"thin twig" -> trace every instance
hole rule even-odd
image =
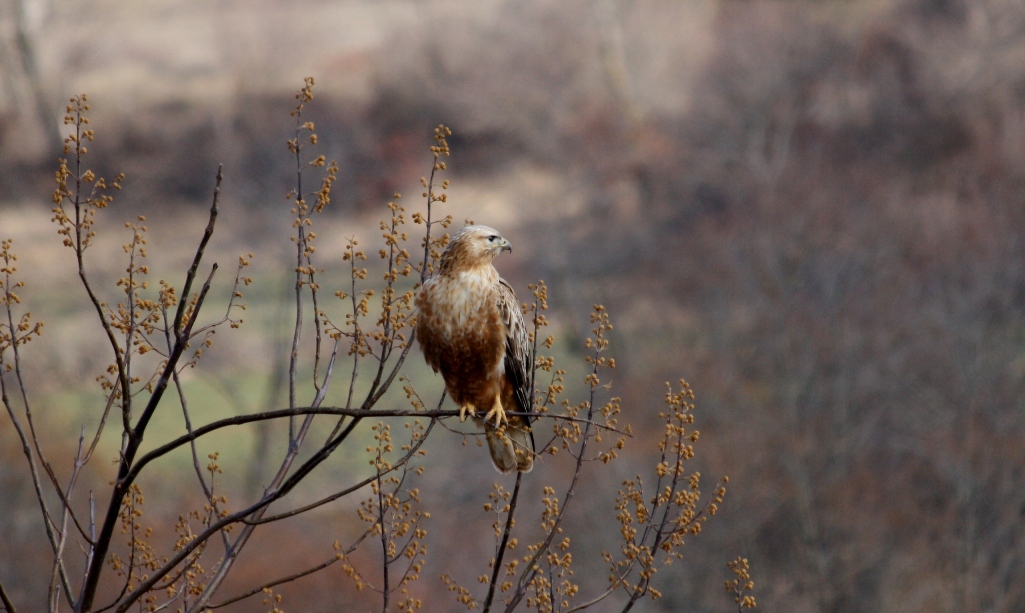
[[[0,602],[8,613],[16,613],[16,609],[13,604],[8,595],[1,581],[0,583]]]
[[[381,460],[379,447],[377,462],[378,467],[377,477],[378,523],[380,527],[380,538],[382,550],[382,566],[383,584],[381,593],[383,598],[382,609],[382,613],[387,613],[390,593],[389,579],[390,580],[389,570],[388,549],[388,532],[385,525],[385,511],[383,497],[383,492],[384,486],[381,478],[382,476],[380,469]]]
[[[170,598],[162,604],[152,609],[150,613],[156,613],[167,608],[171,606],[171,604],[180,599],[181,599],[188,586],[188,583],[183,583],[181,587],[178,589],[177,593],[174,597]]]
[[[501,542],[497,553],[487,596],[482,608],[482,613],[489,613],[494,596],[499,574],[502,567],[504,556],[506,552],[514,520],[514,516],[523,473],[517,472],[516,481],[510,502],[504,530]]]
[[[257,506],[252,512],[252,519],[259,520],[267,510],[272,502],[284,496],[315,467],[328,458],[342,441],[327,445],[319,451],[298,469],[290,478],[286,478],[310,427],[314,414],[307,414],[303,424],[295,439],[290,439],[289,449],[275,477],[265,491],[264,499],[267,503]],[[241,531],[210,578],[202,593],[188,610],[189,612],[202,610],[219,587],[230,570],[242,549],[248,541],[257,526],[247,524]],[[326,372],[324,383],[314,399],[314,407],[319,406],[328,392],[334,368],[338,345],[337,340]],[[119,609],[119,613],[125,609]]]
[[[104,522],[100,529],[95,554],[86,573],[87,579],[76,613],[83,613],[90,610],[99,584],[99,575],[104,571],[104,564],[121,508],[121,502],[131,483],[128,477],[132,474],[132,462],[146,432],[146,428],[167,388],[167,383],[175,369],[198,317],[218,266],[214,263],[200,293],[184,331],[179,329],[184,304],[188,301],[188,294],[183,294],[178,304],[178,311],[175,317],[175,340],[174,350],[168,359],[146,407],[130,432],[129,442],[118,467],[118,478],[114,485]],[[210,219],[186,282],[187,287],[191,286],[200,258],[213,231],[213,223],[217,214],[217,198],[215,194],[210,210]],[[128,385],[122,381],[122,391],[128,391]],[[122,398],[130,398],[129,394],[123,393]]]
[[[181,333],[182,322],[193,283],[198,273],[198,269],[208,243],[213,234],[218,213],[219,194],[223,175],[223,164],[219,164],[212,202],[209,214],[208,223],[187,274],[175,315],[173,329],[178,344],[182,343],[187,337]],[[189,321],[194,321],[196,317],[198,307],[194,309]]]
[[[50,610],[56,613],[58,606],[60,586],[55,585],[63,565],[63,552],[67,542],[68,534],[67,522],[70,516],[82,536],[88,541],[88,537],[74,513],[68,499],[72,493],[82,466],[82,462],[85,431],[84,425],[81,431],[73,469],[66,492],[61,489],[59,485],[55,488],[61,499],[63,507],[60,532],[60,541],[54,559],[53,568],[51,572]],[[65,585],[65,594],[70,606],[74,607],[75,603],[73,595],[69,590],[70,585]],[[51,477],[56,483],[56,478],[50,466],[44,462],[44,466]],[[94,545],[90,540],[89,545]]]
[[[94,545],[87,535],[85,530],[79,522],[71,508],[69,497],[74,485],[81,467],[79,464],[81,457],[81,443],[83,442],[80,438],[80,446],[72,476],[69,484],[67,493],[59,487],[55,487],[56,492],[61,501],[61,505],[64,509],[63,513],[69,513],[74,524],[82,537],[85,538],[89,545]],[[52,481],[56,482],[56,476],[49,464],[44,462],[43,466]],[[60,533],[63,535],[64,531],[63,528]]]
[[[319,565],[292,575],[269,582],[238,596],[229,599],[214,605],[209,606],[210,609],[215,609],[230,605],[253,596],[260,593],[264,590],[285,583],[293,581],[321,570],[341,560],[346,556],[354,552],[365,539],[371,534],[372,530],[368,529],[349,547],[345,550],[343,554],[337,554],[329,560]]]
[[[75,182],[73,197],[69,199],[73,205],[75,214],[74,226],[75,232],[74,247],[80,280],[99,318],[113,352],[122,391],[122,408],[124,416],[130,413],[131,400],[129,380],[123,357],[122,351],[106,313],[103,304],[94,293],[85,271],[84,253],[88,245],[88,235],[83,236],[82,201],[81,187],[83,174],[81,170],[83,153],[81,144],[83,119],[81,115],[81,109],[77,109],[75,121],[75,163],[76,169],[74,174]],[[89,205],[88,198],[85,204]],[[60,206],[63,208],[63,200]]]
[[[93,491],[89,491],[89,536],[90,543],[95,543],[96,539],[95,530],[95,503]],[[95,544],[91,544],[88,549],[85,562],[85,568],[90,568],[96,547]],[[86,582],[86,578],[84,575],[82,583],[79,593],[79,601],[81,601],[84,593]]]
[[[83,464],[88,463],[91,458],[93,453],[97,446],[103,432],[107,418],[120,389],[120,378],[115,380],[114,386],[109,394],[105,408],[89,449],[82,460]]]
[[[264,509],[285,496],[317,466],[330,456],[342,439],[341,434],[338,439],[327,444],[299,467],[294,474],[277,488],[271,487],[263,498],[248,507],[223,517],[210,525],[202,532],[187,543],[159,569],[153,571],[149,579],[142,581],[118,606],[117,613],[125,613],[139,598],[152,589],[154,585],[215,533],[230,524],[239,523]],[[206,603],[197,601],[189,610],[202,610]],[[252,527],[247,526],[242,530],[251,532]],[[235,550],[228,554],[230,560]]]
[[[40,463],[46,464],[45,458],[42,454],[31,418],[31,409],[28,403],[27,394],[20,372],[20,355],[10,305],[11,301],[7,300],[6,307],[14,357],[15,373],[22,396],[23,406],[31,435],[32,447],[8,397],[6,380],[2,372],[6,369],[0,368],[0,395],[22,443],[23,452],[28,460],[35,494],[43,516],[44,528],[58,564],[62,584],[70,602],[72,602],[70,582],[59,554],[60,549],[58,537],[55,533],[56,526],[46,503],[35,457],[33,453],[33,446]],[[4,290],[9,293],[9,276]],[[58,484],[55,489],[61,490]]]
[[[618,583],[614,583],[602,593],[595,598],[587,602],[583,603],[565,611],[564,613],[574,613],[591,607],[600,602],[613,593],[618,585]]]
[[[194,469],[206,499],[214,512],[219,511],[218,506],[211,487],[207,484],[200,465],[195,439],[190,441],[190,447]],[[179,399],[187,432],[191,433],[193,429],[187,401],[180,380],[179,374],[176,370],[171,373]],[[169,354],[173,349],[173,343],[168,325],[168,316],[166,308],[162,308],[165,338]],[[227,531],[222,531],[222,540],[226,552],[230,546],[230,541]]]
[[[586,423],[583,431],[579,454],[576,460],[573,476],[569,486],[564,495],[564,500],[557,516],[544,541],[525,565],[525,570],[518,583],[516,591],[511,598],[504,613],[511,613],[526,594],[526,590],[536,575],[535,566],[542,556],[547,553],[555,536],[558,532],[574,494],[579,479],[587,445],[588,444],[591,425]],[[594,413],[595,385],[591,384],[588,403],[588,422]],[[595,348],[595,358],[593,362],[592,375],[596,375],[598,368],[597,356],[601,349],[600,344]]]
[[[43,496],[36,460],[25,432],[10,401],[7,391],[7,386],[3,368],[0,368],[0,397],[21,440],[23,453],[28,461],[33,484],[33,488],[43,516],[45,530],[52,547],[56,552],[57,544],[57,539],[53,531],[54,524]]]
[[[248,598],[260,593],[264,590],[286,583],[288,583],[317,572],[334,564],[343,558],[336,555],[324,562],[308,569],[267,583],[248,592],[214,605],[209,606],[210,609],[215,609],[223,607]]]
[[[256,521],[246,521],[245,523],[257,524],[274,522],[304,513],[345,496],[365,487],[381,476],[388,474],[407,464],[427,439],[429,432],[438,421],[432,420],[423,434],[404,456],[395,462],[391,469],[367,478],[345,489],[317,501],[296,509],[260,519]]]
[[[302,112],[306,98],[306,90],[299,93],[300,101],[294,113],[296,117],[294,151],[296,166],[295,211],[297,217],[295,242],[297,251],[296,255],[295,282],[295,323],[289,363],[289,408],[296,406],[298,358],[299,345],[303,324],[303,305],[302,301],[303,273],[303,255],[307,246],[305,238],[305,223],[308,211],[303,209],[302,172],[301,151],[302,147],[300,135]],[[291,448],[296,445],[295,421],[293,417],[289,422],[289,444]]]

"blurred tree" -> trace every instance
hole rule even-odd
[[[48,11],[47,0],[7,0],[11,36],[8,43],[0,44],[0,71],[4,76],[4,85],[14,105],[14,112],[19,121],[28,120],[37,124],[44,137],[45,149],[36,155],[51,154],[60,150],[62,139],[58,122],[58,112],[47,89],[45,80],[40,68],[37,47],[39,32],[43,29]],[[30,141],[19,146],[31,150]]]

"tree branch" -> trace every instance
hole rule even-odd
[[[492,575],[487,596],[482,608],[482,613],[488,613],[491,607],[504,557],[508,544],[514,519],[514,513],[516,508],[523,472],[517,472],[516,482],[509,505],[509,509],[505,526],[501,542],[497,553]]]
[[[391,473],[408,463],[427,439],[431,430],[437,422],[433,419],[423,434],[407,453],[394,464],[391,469],[363,480],[341,491],[294,510],[263,518],[257,521],[246,521],[247,524],[258,524],[274,522],[307,512],[365,487],[381,476]]]
[[[343,559],[337,555],[318,565],[297,573],[267,583],[250,591],[217,604],[212,605],[207,608],[212,609],[217,609],[244,600],[262,592],[264,590],[275,586],[294,581],[301,578],[317,572],[334,564]]]
[[[150,398],[135,427],[129,430],[128,443],[120,462],[118,476],[113,489],[97,543],[95,554],[86,573],[85,588],[75,613],[85,613],[91,609],[124,496],[138,472],[132,470],[132,465],[143,438],[146,428],[160,401],[170,379],[177,366],[210,287],[211,280],[218,267],[215,262],[201,291],[184,331],[179,329],[184,312],[184,306],[188,301],[187,292],[181,296],[175,320],[176,343]],[[218,183],[211,208],[209,222],[187,277],[185,287],[189,292],[204,249],[212,233],[217,214],[217,207],[221,170],[218,171]],[[130,398],[129,387],[122,375],[122,398]],[[118,355],[119,365],[124,363]]]
[[[16,613],[16,609],[13,604],[3,586],[2,582],[0,582],[0,602],[8,613]]]
[[[181,344],[188,336],[181,334],[181,325],[194,281],[206,247],[214,231],[215,224],[218,214],[219,193],[223,175],[223,163],[218,168],[212,202],[209,214],[208,223],[205,229],[204,234],[197,249],[192,263],[187,273],[184,285],[181,293],[172,328],[175,334],[177,344]],[[195,309],[190,319],[194,320],[197,314]]]

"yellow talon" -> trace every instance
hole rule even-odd
[[[500,427],[503,424],[509,424],[508,418],[500,400],[496,398],[494,405],[489,412],[485,415],[484,420],[486,422],[490,420],[494,415],[495,419],[494,423],[496,427]]]
[[[464,404],[466,405],[461,406],[459,412],[459,421],[464,422],[469,414],[472,414],[476,412],[475,407],[469,404]]]

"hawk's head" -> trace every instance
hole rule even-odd
[[[503,251],[512,251],[511,244],[496,230],[487,226],[479,225],[468,225],[458,232],[451,240],[441,258],[441,266],[443,271],[477,267],[487,265]]]

